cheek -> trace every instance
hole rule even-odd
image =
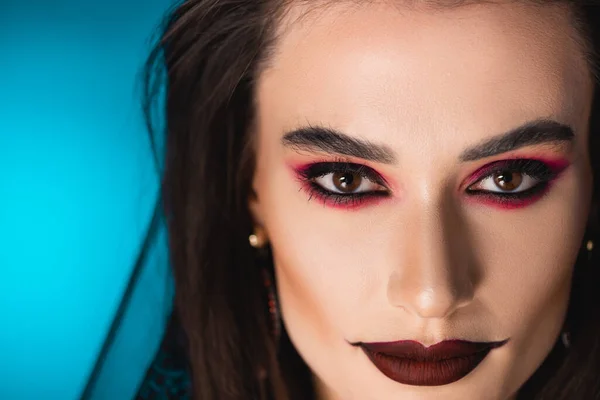
[[[574,240],[567,243],[555,240],[553,245],[549,239],[557,239],[557,236],[550,237],[546,236],[544,241],[530,240],[522,240],[532,246],[515,253],[490,259],[490,267],[494,269],[486,274],[488,282],[482,283],[480,300],[487,306],[487,317],[493,316],[511,337],[509,361],[506,365],[506,382],[510,382],[515,389],[523,384],[544,361],[554,346],[563,328],[569,297],[572,273],[578,247]]]
[[[500,298],[506,297],[501,308],[505,310],[507,320],[527,314],[532,316],[544,314],[544,308],[558,307],[554,297],[558,292],[563,293],[569,288],[571,274],[583,239],[589,208],[585,205],[589,203],[587,190],[571,175],[558,184],[543,201],[526,209],[511,211],[495,211],[487,218],[480,217],[474,224],[475,228],[473,246],[478,249],[484,270],[481,286],[481,294],[487,296],[489,304],[499,304]],[[512,313],[513,309],[519,313]]]
[[[523,330],[524,335],[543,318],[548,317],[560,319],[565,305],[568,299],[568,290],[570,286],[570,279],[579,245],[575,237],[568,237],[567,231],[552,231],[530,228],[508,236],[504,236],[509,230],[495,236],[492,243],[480,243],[479,248],[486,258],[482,280],[479,284],[479,298],[495,311],[507,328]]]
[[[355,244],[337,235],[333,227],[323,226],[316,221],[300,217],[304,221],[310,221],[313,225],[312,229],[302,229],[303,222],[294,224],[295,229],[280,235],[273,239],[273,252],[278,284],[279,295],[283,318],[292,336],[310,336],[319,341],[332,343],[344,338],[344,321],[353,304],[360,302],[367,278],[355,257],[357,249]]]
[[[371,291],[371,277],[377,266],[370,260],[369,251],[376,251],[378,246],[368,243],[360,233],[368,222],[362,219],[360,213],[349,213],[330,209],[315,201],[308,202],[304,194],[294,187],[289,194],[283,185],[278,185],[278,190],[270,191],[267,220],[271,239],[282,319],[291,341],[305,360],[315,371],[339,371],[339,361],[332,355],[347,352],[349,346],[345,340],[350,340],[348,328],[354,320],[358,319],[357,314]]]
[[[350,346],[346,343],[349,312],[357,309],[353,305],[360,296],[363,277],[356,273],[356,269],[344,255],[348,253],[348,249],[334,243],[328,243],[329,233],[326,228],[300,232],[294,231],[299,234],[280,235],[272,244],[280,307],[283,323],[291,342],[312,371],[318,371],[318,375],[337,381],[338,377],[333,373],[340,370],[339,354],[345,354]]]
[[[523,210],[516,219],[508,212],[495,212],[488,219],[480,218],[474,237],[473,244],[480,254],[482,266],[482,279],[479,283],[477,299],[484,305],[487,319],[491,316],[511,335],[512,361],[505,364],[511,368],[506,372],[510,382],[522,384],[540,365],[553,347],[563,328],[570,293],[572,273],[583,238],[587,217],[586,198],[585,192],[565,184],[541,204],[530,210]],[[506,216],[503,222],[502,215]]]

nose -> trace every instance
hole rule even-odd
[[[389,303],[421,318],[447,318],[459,309],[467,306],[473,301],[476,279],[476,272],[471,261],[468,235],[458,211],[450,204],[445,206],[436,206],[422,207],[418,212],[411,212],[410,222],[401,226],[403,242],[399,265],[395,265],[389,275],[387,293]]]

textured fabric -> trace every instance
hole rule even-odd
[[[172,319],[168,328],[159,350],[152,364],[148,370],[135,400],[187,400],[191,399],[190,391],[191,385],[186,357],[185,345],[183,335],[176,321]]]

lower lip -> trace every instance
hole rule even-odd
[[[450,384],[463,378],[471,372],[482,362],[492,349],[490,348],[467,356],[437,361],[423,361],[397,357],[381,353],[372,352],[363,347],[363,350],[374,365],[385,375],[389,378],[399,383],[408,385],[419,386],[438,386]]]

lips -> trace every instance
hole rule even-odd
[[[390,379],[403,384],[418,386],[436,386],[445,385],[460,380],[471,372],[483,361],[490,351],[503,345],[507,342],[472,342],[457,340],[441,342],[432,346],[426,347],[416,341],[405,341],[382,343],[363,343],[357,344],[377,368]]]

